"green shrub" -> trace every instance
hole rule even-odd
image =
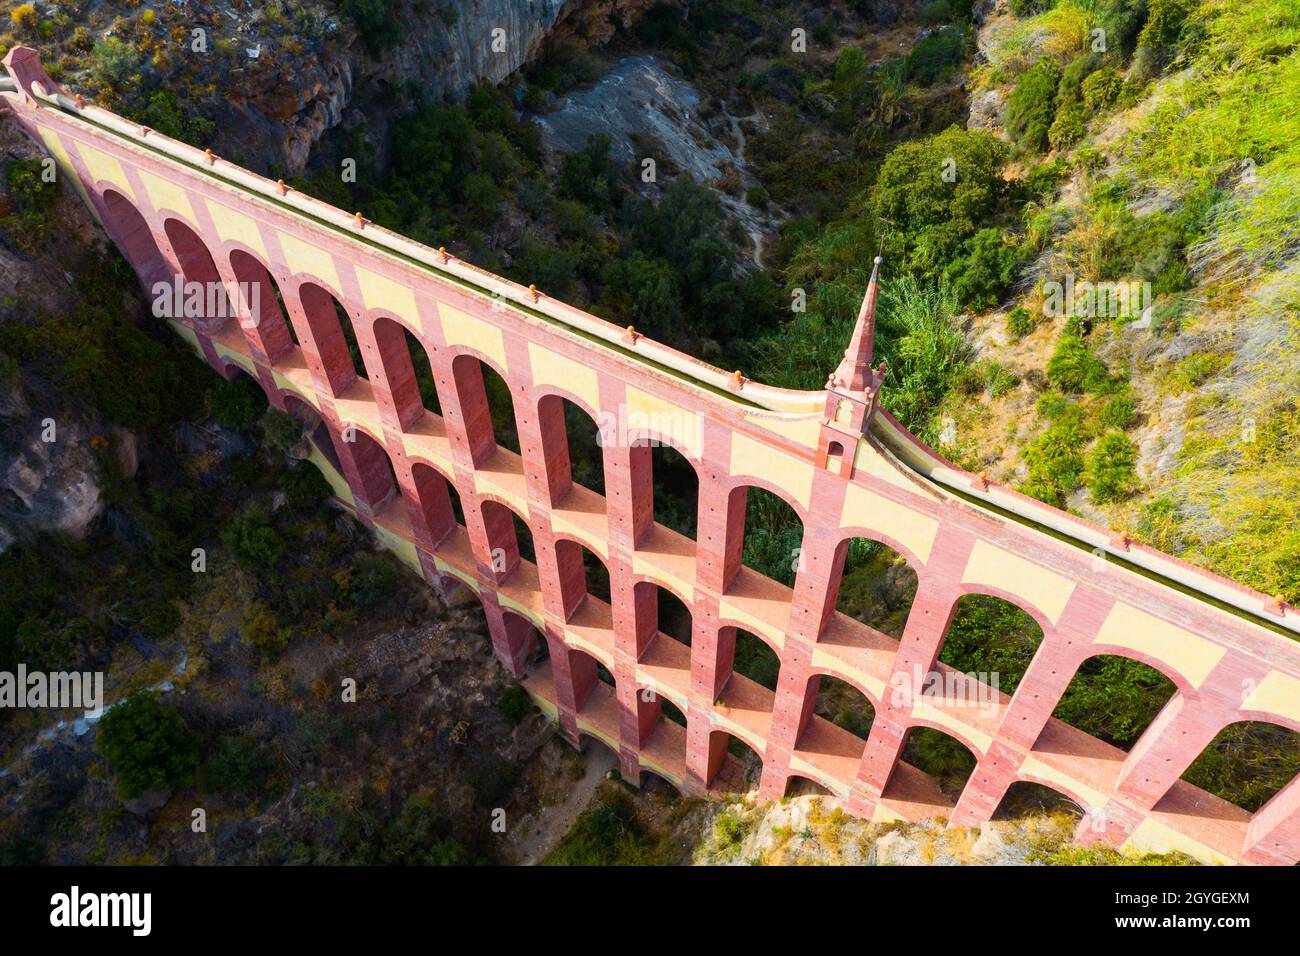
[[[1126,393],[1112,396],[1106,402],[1102,409],[1101,416],[1103,424],[1123,430],[1127,430],[1133,423],[1136,415],[1134,402],[1132,396]]]
[[[289,629],[280,627],[276,614],[271,608],[259,601],[255,601],[249,607],[239,629],[239,635],[242,642],[260,653],[264,659],[272,660],[280,655],[288,645],[291,634]]]
[[[1083,102],[1087,110],[1093,113],[1098,113],[1107,109],[1115,103],[1118,98],[1123,85],[1123,76],[1112,67],[1104,67],[1089,75],[1083,82],[1082,87]]]
[[[1053,0],[1009,0],[1009,8],[1016,17],[1029,17],[1045,11],[1052,5]]]
[[[318,467],[308,461],[300,461],[284,471],[281,486],[289,506],[297,508],[306,508],[315,506],[329,499],[334,491]]]
[[[1063,334],[1059,340],[1055,350],[1048,363],[1046,373],[1051,384],[1065,393],[1076,394],[1084,392],[1102,392],[1109,386],[1109,377],[1105,364],[1090,350],[1086,342],[1077,335]]]
[[[516,725],[522,722],[534,709],[531,698],[523,688],[516,685],[510,685],[503,690],[498,701],[498,710],[502,717],[511,725]]]
[[[241,431],[248,428],[261,417],[268,403],[259,385],[248,376],[239,373],[234,380],[220,382],[211,392],[211,409],[213,418],[225,427]]]
[[[1061,67],[1052,57],[1044,57],[1021,74],[1007,102],[1005,117],[1005,124],[1013,142],[1024,152],[1043,152],[1048,144],[1048,135],[1055,113],[1057,89],[1061,78]]]
[[[377,58],[401,39],[402,31],[401,25],[387,0],[343,0],[343,11],[353,22],[370,56]]]
[[[955,26],[947,26],[933,32],[917,43],[907,55],[905,73],[907,80],[926,86],[930,85],[944,73],[961,61],[965,39],[964,30]]]
[[[1016,306],[1007,314],[1007,332],[1013,340],[1018,340],[1029,334],[1035,326],[1032,313],[1026,308],[1022,306]]]
[[[963,254],[952,262],[946,272],[955,294],[964,307],[976,310],[983,310],[995,306],[1019,276],[1023,256],[1018,246],[1005,241],[1003,232],[995,228],[985,228],[974,234],[963,246]]]
[[[264,785],[269,771],[269,765],[257,742],[247,737],[223,736],[220,740],[216,751],[207,758],[203,768],[202,781],[205,789],[249,794],[259,792]]]
[[[1113,431],[1104,434],[1087,456],[1085,480],[1093,501],[1097,503],[1107,503],[1119,500],[1131,494],[1138,487],[1135,470],[1136,458],[1136,446],[1121,432]]]
[[[116,38],[109,38],[96,42],[93,49],[91,71],[93,77],[102,84],[115,89],[126,84],[138,67],[143,57],[128,43]]]
[[[1138,38],[1139,45],[1145,47],[1169,46],[1177,42],[1191,8],[1191,0],[1148,0],[1146,23]]]
[[[1055,150],[1061,151],[1074,144],[1084,136],[1087,126],[1087,116],[1081,104],[1070,104],[1058,112],[1048,132],[1048,140],[1051,147]]]
[[[16,211],[4,219],[3,224],[11,240],[24,252],[33,253],[42,245],[49,232],[52,220],[51,211],[58,192],[57,180],[45,181],[45,161],[38,159],[10,161],[5,167],[4,176],[6,191]]]
[[[148,690],[136,690],[125,701],[108,710],[98,724],[96,743],[117,779],[119,792],[125,799],[132,799],[147,791],[163,790],[188,782],[198,767],[200,759],[199,737],[190,731],[177,710],[163,704]]]
[[[250,505],[232,520],[222,534],[222,542],[233,554],[240,565],[252,571],[270,569],[282,558],[287,548],[286,542],[272,526],[269,517],[255,505]]]

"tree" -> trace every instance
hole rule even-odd
[[[876,230],[885,232],[891,259],[900,257],[907,270],[936,277],[948,263],[962,254],[964,244],[995,214],[1007,193],[1007,185],[1000,174],[1007,157],[1007,147],[989,133],[953,126],[938,135],[899,145],[885,160],[870,197],[870,208],[879,224]]]
[[[200,756],[199,740],[176,710],[161,703],[149,690],[136,690],[124,701],[106,712],[98,725],[97,747],[106,758],[118,781],[119,794],[126,799],[132,799],[147,791],[164,790],[184,783],[191,779],[199,764]]]

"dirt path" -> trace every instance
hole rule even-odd
[[[515,865],[529,866],[539,864],[556,846],[590,804],[596,790],[608,772],[618,768],[618,758],[606,747],[593,745],[584,756],[585,768],[583,776],[574,782],[561,803],[542,808],[522,821],[525,832],[514,848]]]

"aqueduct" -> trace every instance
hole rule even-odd
[[[877,404],[883,373],[871,367],[875,279],[844,359],[822,392],[789,392],[746,381],[367,222],[64,94],[46,75],[34,50],[18,47],[3,60],[11,78],[0,93],[10,113],[82,195],[148,288],[176,277],[256,290],[260,315],[206,315],[168,320],[223,376],[253,375],[276,408],[319,419],[313,456],[345,505],[398,556],[438,588],[457,581],[480,596],[496,654],[575,745],[594,737],[615,750],[629,782],[653,772],[689,795],[727,788],[735,776],[727,741],[738,738],[762,758],[761,795],[777,799],[796,776],[827,788],[851,814],[883,821],[943,816],[958,826],[989,820],[1010,787],[1030,781],[1055,789],[1088,810],[1076,839],[1151,850],[1183,850],[1205,861],[1286,864],[1300,861],[1300,780],[1293,780],[1253,814],[1188,784],[1180,775],[1225,726],[1250,719],[1300,731],[1300,611],[960,470],[913,439]],[[1015,692],[972,707],[971,680],[937,661],[954,608],[967,594],[995,595],[1023,609],[1042,627],[1043,639]],[[1167,676],[1178,690],[1127,753],[1053,718],[1054,707],[1081,664],[1102,653],[1144,662]],[[882,542],[904,557],[918,578],[916,594],[897,640],[835,608],[847,543],[853,537]],[[748,490],[756,486],[787,502],[804,524],[801,557],[793,588],[760,576],[741,561]],[[699,478],[694,540],[655,520],[652,443],[676,448]],[[977,765],[955,800],[901,755],[907,733],[918,726],[942,730],[969,748]],[[603,495],[573,480],[565,431],[569,403],[603,428]],[[875,715],[865,740],[814,713],[822,678],[840,680],[867,698]],[[733,671],[739,630],[754,634],[780,657],[774,691]],[[501,445],[484,391],[485,368],[504,378],[513,404],[519,454]],[[674,594],[689,612],[689,642],[659,631],[659,595]],[[587,592],[587,554],[606,570],[609,600]],[[411,353],[427,357],[437,399],[420,395]],[[344,325],[353,329],[361,361],[351,356]],[[665,719],[666,700],[686,723]]]

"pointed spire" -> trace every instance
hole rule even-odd
[[[875,316],[878,288],[878,275],[882,257],[876,256],[871,277],[855,326],[852,337],[834,377],[840,390],[850,392],[865,392],[872,383],[871,362],[873,357]]]

